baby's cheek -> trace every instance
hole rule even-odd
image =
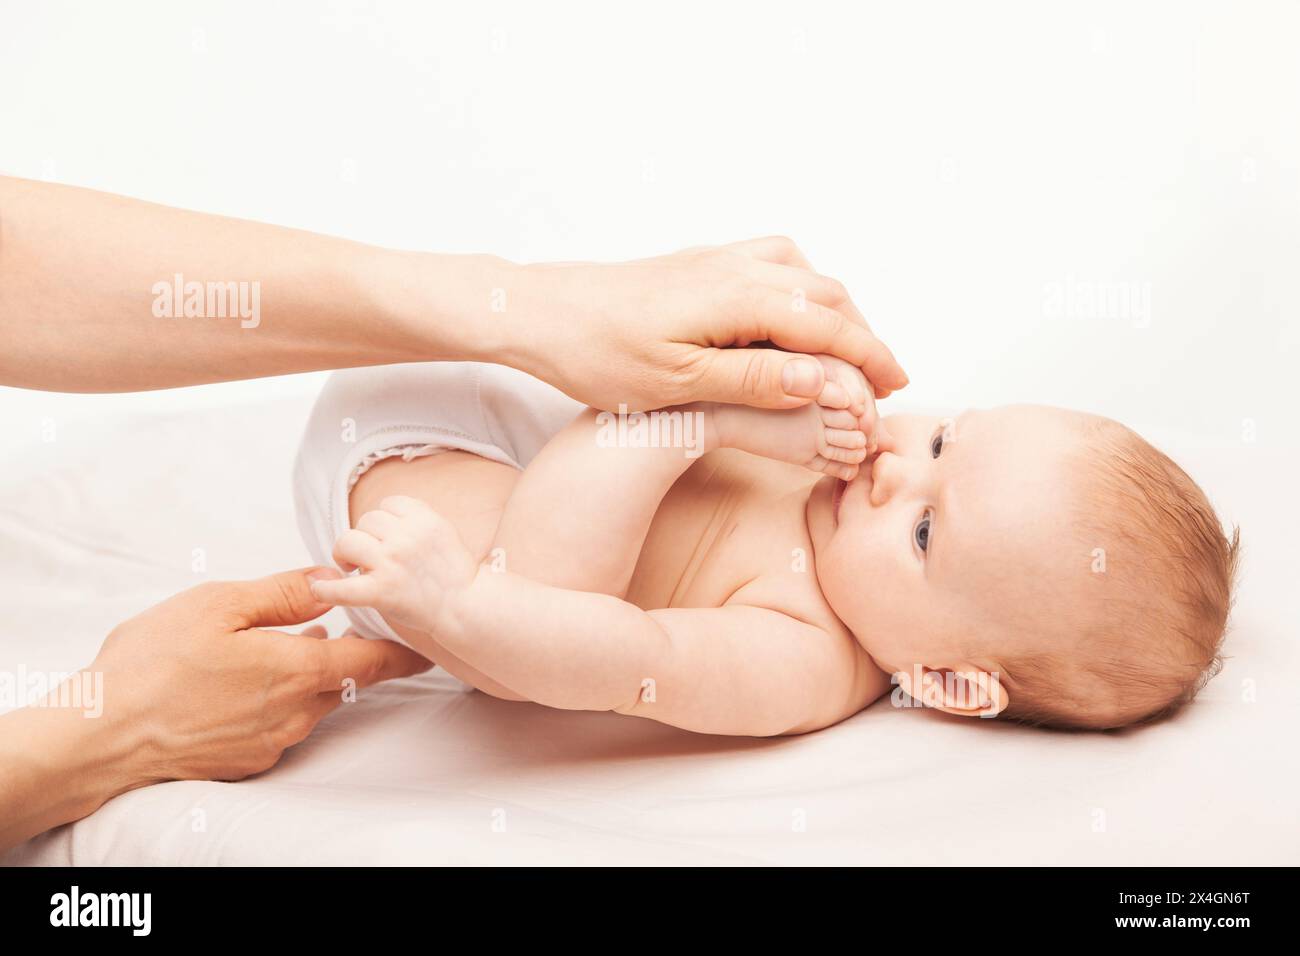
[[[872,616],[873,594],[875,590],[870,581],[865,579],[860,564],[844,556],[832,555],[830,563],[820,575],[824,596],[837,616],[855,633],[861,633],[860,629],[870,623]]]
[[[874,645],[886,643],[892,634],[904,635],[922,629],[926,626],[927,606],[923,596],[916,593],[917,582],[907,568],[900,567],[897,556],[887,553],[872,553],[870,537],[864,535],[863,540],[856,542],[851,554],[838,555],[826,591],[828,601],[838,616],[871,652]]]

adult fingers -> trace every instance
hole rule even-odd
[[[840,312],[851,322],[871,330],[870,326],[841,283],[833,278],[819,275],[794,241],[785,236],[770,236],[726,245],[721,248],[744,256],[752,261],[748,269],[751,275],[774,287],[787,291],[802,289],[809,299]],[[872,379],[877,398],[882,399],[907,383],[906,375],[889,354],[895,368],[889,376]],[[890,381],[899,381],[893,386]]]
[[[801,406],[821,394],[825,383],[825,373],[820,363],[812,356],[795,354],[775,349],[758,348],[704,349],[705,359],[691,399],[782,409]]]
[[[814,302],[807,302],[802,312],[792,309],[790,295],[771,289],[764,289],[761,294],[753,296],[745,334],[751,341],[768,340],[785,350],[812,354],[823,353],[834,355],[860,368],[877,390],[902,388],[907,382],[907,377],[888,348],[863,325],[858,324],[837,311]]]
[[[357,687],[366,687],[386,680],[409,676],[427,670],[433,663],[404,645],[385,640],[370,640],[358,637],[342,637],[319,645],[323,651],[320,688],[321,693],[332,691],[342,686],[344,679],[355,680]]]
[[[789,295],[792,312],[804,312],[808,301],[834,310],[851,322],[872,332],[871,328],[860,310],[853,301],[844,285],[836,279],[803,269],[759,260],[752,260],[744,268],[747,276],[771,288]],[[887,397],[891,390],[880,385],[877,389],[877,398]]]
[[[790,294],[792,298],[792,306],[797,312],[799,297],[842,312],[849,320],[866,327],[867,323],[858,309],[854,306],[845,286],[836,279],[801,268],[760,260],[751,260],[743,264],[743,271],[745,275],[771,288]]]
[[[381,598],[380,589],[371,575],[361,574],[333,580],[323,580],[314,582],[312,588],[314,595],[321,601],[331,606],[358,607],[372,606]]]
[[[257,627],[276,627],[299,624],[312,620],[329,610],[330,605],[322,602],[311,591],[313,580],[337,576],[337,572],[327,568],[303,568],[248,581],[224,582],[210,586],[221,605],[229,611],[238,629]]]
[[[792,266],[811,271],[813,267],[797,244],[790,237],[780,236],[768,236],[724,245],[721,248],[758,260]]]

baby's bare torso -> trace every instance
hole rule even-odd
[[[719,607],[732,602],[769,608],[854,640],[823,598],[817,579],[804,515],[809,495],[818,478],[803,469],[724,448],[701,457],[676,481],[657,509],[630,581],[627,600],[646,610],[673,607]],[[481,560],[487,559],[503,511],[520,473],[514,468],[466,452],[448,451],[407,462],[399,458],[384,460],[361,476],[351,494],[350,509],[352,523],[389,495],[408,495],[422,500],[453,523],[468,547]],[[575,519],[590,523],[589,516],[575,514]],[[570,502],[556,502],[556,508],[572,507]]]

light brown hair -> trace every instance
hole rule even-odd
[[[1104,730],[1163,719],[1183,708],[1222,666],[1221,648],[1229,615],[1239,552],[1239,530],[1227,537],[1205,494],[1176,463],[1128,428],[1111,420],[1087,415],[1081,426],[1076,523],[1080,546],[1094,545],[1104,567],[1088,569],[1087,594],[1072,619],[1059,621],[1074,652],[1028,655],[1004,662],[1001,678],[1010,698],[1005,717],[1050,728]]]

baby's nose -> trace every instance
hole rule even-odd
[[[909,492],[924,480],[924,470],[914,458],[892,452],[878,453],[870,468],[872,486],[869,497],[872,504],[878,506],[886,504],[896,495]]]
[[[896,469],[897,457],[893,452],[878,452],[869,464],[869,473],[872,484],[869,494],[869,500],[873,506],[879,506],[887,502],[893,491],[892,475]]]

